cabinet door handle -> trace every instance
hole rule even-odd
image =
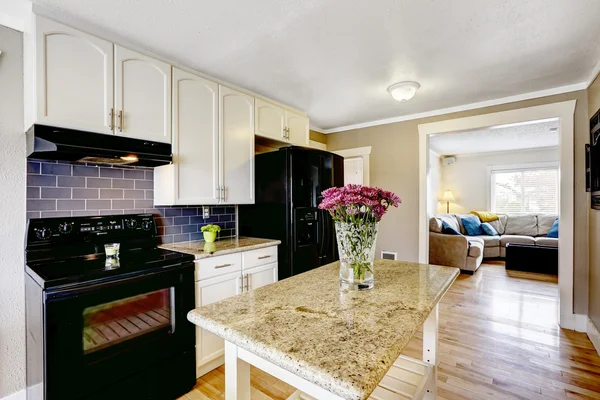
[[[225,264],[221,265],[218,265],[214,267],[216,269],[223,268],[234,265],[232,264]]]
[[[290,128],[288,127],[284,128],[286,129],[286,139],[288,139],[289,141],[290,137]]]
[[[266,256],[262,256],[258,257],[259,260],[266,259],[271,257],[271,255],[264,255]]]
[[[240,293],[243,293],[244,289],[243,282],[243,276],[236,279],[240,280],[239,281],[239,289]]]
[[[114,112],[114,108],[111,108],[110,111],[109,115],[110,119],[109,126],[110,130],[113,131],[115,127],[114,124],[115,120],[114,122],[115,117]]]
[[[119,125],[118,128],[119,132],[123,132],[123,127],[124,121],[123,111],[121,110],[119,110],[118,117],[119,121]]]
[[[221,200],[220,195],[220,187],[218,184],[216,187],[216,194],[217,200]]]
[[[220,188],[221,192],[221,200],[224,201],[225,201],[225,188],[224,186]]]
[[[249,276],[250,275],[246,274],[243,276],[243,280],[245,280],[245,282],[244,287],[245,291],[249,291]]]

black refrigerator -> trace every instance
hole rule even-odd
[[[340,187],[344,185],[343,157],[324,151],[293,146],[282,148],[277,151],[256,155],[255,160],[255,191],[256,201],[254,205],[239,205],[239,231],[241,235],[281,240],[281,244],[278,248],[278,272],[280,280],[338,260],[334,226],[330,214],[317,208],[322,199],[321,192],[331,187]]]

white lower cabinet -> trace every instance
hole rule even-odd
[[[241,283],[242,278],[238,272],[198,281],[196,283],[196,307],[200,307],[223,300],[229,297],[234,296],[240,293]],[[198,377],[223,364],[224,344],[223,339],[203,329],[196,328],[196,354],[197,376]]]
[[[253,290],[277,281],[277,262],[270,264],[266,265],[252,268],[243,272],[244,286],[245,291]]]
[[[214,303],[247,291],[276,282],[278,278],[277,246],[272,246],[267,248],[197,260],[196,264],[195,305],[199,307]],[[196,328],[196,376],[199,377],[224,364],[224,343],[222,339],[215,335],[200,328]]]

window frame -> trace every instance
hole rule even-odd
[[[487,209],[492,212],[496,212],[493,209],[493,200],[495,197],[495,185],[492,185],[492,174],[495,172],[519,172],[537,170],[542,170],[555,169],[558,175],[557,188],[557,210],[560,210],[560,166],[558,161],[553,161],[549,162],[528,163],[520,164],[498,165],[487,166],[487,178],[486,187],[487,191],[486,195],[487,201]],[[527,214],[523,211],[518,214]]]

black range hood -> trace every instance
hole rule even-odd
[[[28,158],[77,162],[86,162],[100,164],[125,165],[155,167],[172,163],[172,148],[170,144],[122,137],[108,134],[101,134],[44,125],[34,124],[26,133]]]

